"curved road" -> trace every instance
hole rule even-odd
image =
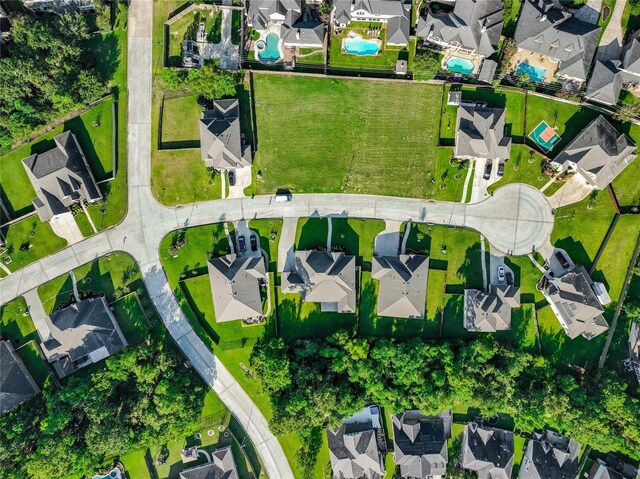
[[[150,186],[151,150],[152,0],[132,0],[129,7],[128,36],[128,120],[127,128],[128,210],[126,218],[118,226],[88,238],[24,268],[0,280],[0,305],[32,290],[58,276],[108,253],[121,250],[131,254],[139,264],[143,279],[156,308],[168,330],[182,351],[205,381],[218,395],[246,430],[263,462],[267,475],[272,478],[283,479],[293,478],[293,474],[280,444],[270,431],[266,420],[250,398],[224,366],[196,335],[173,295],[159,259],[160,240],[174,229],[223,221],[258,218],[276,218],[318,215],[348,216],[388,220],[421,222],[472,228],[480,232],[498,250],[516,255],[523,255],[548,244],[553,227],[553,215],[545,196],[534,188],[526,185],[509,185],[497,190],[493,196],[480,203],[466,205],[458,203],[364,195],[323,194],[297,195],[289,203],[275,203],[273,196],[209,201],[175,208],[160,205],[152,195]]]

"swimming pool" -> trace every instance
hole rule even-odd
[[[122,477],[120,470],[116,468],[111,471],[106,475],[104,476],[97,475],[92,479],[121,479]]]
[[[275,33],[269,33],[266,37],[266,42],[258,42],[259,44],[255,46],[258,48],[258,56],[261,61],[266,62],[274,62],[280,59],[279,45],[280,37]],[[262,43],[262,51],[260,48],[260,43]]]
[[[451,56],[445,63],[446,69],[453,72],[464,74],[468,74],[472,73],[475,67],[473,62],[467,59],[454,56]]]
[[[346,53],[360,56],[371,55],[375,55],[379,52],[380,48],[378,41],[370,39],[364,39],[362,36],[351,33],[343,40],[343,48]]]
[[[521,62],[517,66],[515,73],[519,75],[520,74],[524,74],[528,76],[532,81],[539,82],[543,82],[545,78],[546,74],[546,69],[538,67],[533,66],[527,63]]]

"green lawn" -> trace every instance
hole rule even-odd
[[[539,189],[549,181],[550,177],[544,174],[542,167],[544,160],[539,154],[523,145],[513,144],[509,161],[505,162],[504,172],[504,176],[497,182],[488,187],[489,194],[500,187],[510,183],[523,183],[531,185]]]
[[[269,271],[275,272],[277,268],[278,248],[282,226],[282,220],[265,219],[261,220],[249,220],[249,228],[258,233],[260,240],[260,246],[269,256]]]
[[[313,249],[326,248],[328,231],[328,219],[325,217],[321,218],[317,217],[313,217],[309,218],[301,218],[298,220],[296,233],[295,246],[296,251]]]
[[[219,43],[221,39],[222,15],[220,11],[194,10],[192,13],[188,14],[177,20],[169,26],[169,66],[182,67],[182,62],[181,58],[182,52],[182,42],[187,39],[196,40],[200,22],[205,20],[205,30],[207,33],[207,41],[210,43]]]
[[[488,107],[502,108],[506,108],[505,119],[505,136],[511,136],[516,143],[523,142],[524,122],[524,94],[518,91],[496,90],[489,88],[484,88],[462,87],[463,97],[464,101],[481,101],[486,102]],[[456,120],[458,107],[446,104],[448,94],[450,87],[445,87],[443,99],[442,116],[440,128],[440,135],[442,144],[453,145],[455,134]]]
[[[150,479],[150,475],[146,463],[145,458],[146,450],[143,449],[134,451],[120,457],[120,462],[125,466],[125,474],[127,479]]]
[[[633,32],[639,28],[640,28],[640,9],[635,2],[628,1],[625,6],[621,20],[621,24],[626,33]]]
[[[637,158],[629,165],[628,165],[612,183],[613,188],[620,206],[640,206],[640,162]],[[639,144],[640,136],[640,127],[632,124],[630,133],[633,134],[632,138],[636,144]]]
[[[511,330],[507,331],[500,331],[494,334],[497,340],[511,343],[515,348],[525,350],[532,353],[537,353],[537,348],[536,331],[534,319],[534,306],[530,304],[526,304],[521,307],[512,310],[512,323]]]
[[[469,333],[464,327],[463,320],[464,297],[460,294],[455,295],[449,294],[444,295],[444,306],[442,332],[442,337],[447,338],[463,338],[478,337],[479,333]]]
[[[521,7],[522,0],[506,0],[504,3],[504,12],[503,16],[504,20],[504,25],[502,31],[502,35],[507,37],[511,37],[515,31],[516,24],[516,20]]]
[[[163,148],[196,148],[200,146],[199,138],[199,122],[201,109],[197,102],[198,95],[191,95],[175,98],[165,98],[163,105],[162,116],[162,125],[161,140]]]
[[[299,53],[296,59],[296,64],[309,64],[324,65],[324,50],[320,49],[300,48]]]
[[[148,338],[149,330],[149,324],[147,321],[145,313],[141,308],[135,294],[129,294],[117,300],[111,305],[114,309],[114,315],[117,319],[121,329],[128,343],[133,345],[141,343]]]
[[[32,341],[24,345],[19,349],[16,352],[23,362],[31,375],[40,388],[43,388],[47,379],[51,373],[49,368],[39,353],[36,343],[40,340],[32,340]]]
[[[535,286],[543,274],[539,269],[535,267],[527,256],[523,256],[517,257],[509,256],[505,258],[505,263],[513,272],[515,285],[520,287],[521,297],[521,303],[525,304],[529,303],[534,304],[545,300],[541,292],[537,290]]]
[[[237,10],[232,10],[232,32],[231,30],[232,37],[232,43],[235,45],[239,45],[241,40],[240,36],[241,34],[241,30],[243,15],[241,11]]]
[[[461,200],[464,185],[469,165],[456,162],[452,165],[448,162],[453,158],[453,147],[438,147],[436,150],[436,167],[431,182],[437,185],[438,191],[437,197],[441,200],[457,202]]]
[[[263,175],[245,192],[271,194],[279,188],[290,188],[293,193],[302,192],[327,193],[332,192],[365,193],[413,197],[437,197],[438,188],[430,182],[434,169],[438,116],[433,114],[433,106],[441,102],[441,87],[432,85],[419,84],[256,74],[254,79],[257,126],[257,149],[253,171]],[[295,115],[291,115],[291,106],[302,102],[305,108],[298,108]],[[413,177],[407,184],[407,176]]]

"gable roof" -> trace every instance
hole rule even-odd
[[[502,285],[491,285],[487,294],[480,290],[470,289],[464,289],[464,315],[463,322],[466,329],[470,331],[485,332],[492,332],[511,329],[511,318],[512,308],[520,307],[520,289],[514,286]]]
[[[238,479],[238,475],[231,447],[231,446],[219,449],[210,454],[212,462],[181,471],[179,474],[179,479]]]
[[[447,439],[451,437],[452,418],[451,411],[441,413],[436,416],[426,416],[417,410],[408,410],[401,414],[392,416],[394,444],[394,462],[400,469],[400,477],[426,478],[430,476],[440,476],[445,474],[448,457]]]
[[[580,444],[567,437],[548,431],[543,431],[542,433],[534,432],[525,451],[519,474],[519,479],[576,479],[578,472],[578,456],[581,448]]]
[[[561,151],[553,161],[564,168],[575,163],[578,172],[591,184],[600,189],[604,189],[629,164],[636,158],[635,151],[636,146],[627,135],[618,132],[601,114],[595,119],[570,143]]]
[[[214,307],[216,322],[223,322],[256,317],[263,315],[262,301],[260,291],[260,280],[266,281],[266,272],[263,258],[250,256],[240,258],[234,254],[208,260],[208,269]]]
[[[576,78],[586,80],[594,57],[601,28],[596,25],[580,20],[564,10],[556,8],[553,0],[525,0],[518,21],[514,35],[514,40],[519,48],[538,53],[561,61],[557,73],[562,74]]]
[[[249,25],[258,30],[264,30],[270,21],[274,21],[281,22],[285,25],[291,26],[298,20],[301,15],[302,8],[302,4],[301,0],[253,0],[249,3],[247,16]]]
[[[467,156],[476,158],[495,159],[509,159],[511,149],[511,138],[504,136],[505,109],[459,105],[456,124],[456,136],[454,156],[459,157]]]
[[[218,169],[237,168],[252,165],[251,147],[244,144],[241,135],[239,103],[237,99],[215,100],[212,109],[203,112],[199,123],[202,158],[205,162],[206,166]]]
[[[127,343],[112,313],[103,297],[86,299],[55,311],[43,320],[48,330],[37,329],[42,341],[40,346],[45,356],[55,369],[58,375],[62,378],[89,364],[103,359],[117,352],[126,347]]]
[[[296,251],[294,271],[282,274],[282,287],[283,292],[301,292],[303,296],[303,301],[321,303],[328,308],[334,308],[339,312],[355,313],[356,305],[355,280],[355,256],[346,255],[340,252],[304,251]]]
[[[608,324],[602,315],[603,309],[591,286],[592,282],[584,267],[578,265],[559,278],[550,278],[548,286],[543,292],[546,298],[567,334],[572,339],[581,335],[587,339],[591,339],[608,329]]]
[[[86,159],[74,134],[70,130],[54,137],[55,147],[41,154],[34,154],[22,160],[23,165],[38,197],[32,201],[41,221],[47,221],[56,215],[67,212],[73,203],[84,200],[93,201],[100,199],[102,195],[94,179]]]
[[[4,415],[30,399],[40,392],[38,387],[32,377],[15,351],[12,345],[9,341],[0,341],[0,416]]]
[[[490,56],[496,51],[503,24],[503,0],[457,0],[452,13],[442,14],[434,14],[429,10],[426,16],[420,16],[416,30],[416,35],[424,38],[435,37],[448,44],[459,44],[484,56]]]
[[[300,45],[321,47],[323,46],[325,31],[325,25],[323,22],[305,21],[301,22],[297,22],[292,26],[283,25],[281,32],[283,41],[286,46],[300,46]]]
[[[640,367],[640,322],[632,321],[628,342],[629,348],[630,359]]]
[[[620,61],[606,61],[596,60],[594,67],[589,78],[585,92],[585,96],[593,100],[603,103],[613,105],[617,104],[623,82],[623,77],[619,71]]]
[[[510,479],[513,466],[514,454],[514,436],[513,432],[479,425],[472,422],[465,425],[463,439],[461,455],[461,464],[464,469],[475,471],[480,479]]]
[[[327,428],[327,435],[331,464],[334,478],[373,479],[381,479],[384,475],[384,459],[378,447],[375,431],[370,421],[366,423],[359,423],[344,425],[337,429]]]
[[[410,255],[404,254],[397,257],[384,256],[384,257],[377,256],[373,258],[372,269],[372,278],[378,279],[380,283],[377,304],[377,316],[383,316],[403,318],[423,318],[425,309],[429,260],[428,256],[420,255]]]

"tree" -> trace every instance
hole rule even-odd
[[[228,72],[220,70],[214,62],[207,62],[199,69],[190,70],[187,79],[188,85],[192,91],[212,100],[234,95],[236,91],[236,76]]]
[[[634,104],[625,104],[618,109],[612,116],[616,120],[622,122],[630,122],[636,119],[640,114],[640,105]]]

